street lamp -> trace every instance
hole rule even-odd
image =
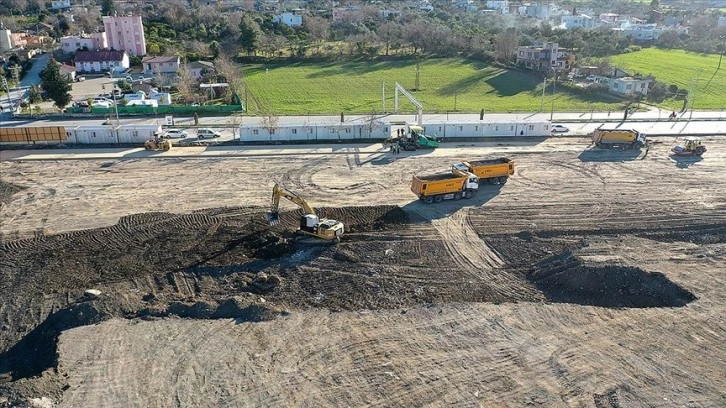
[[[551,105],[551,114],[550,121],[554,120],[553,119],[554,108],[555,92],[556,86],[557,72],[555,68],[556,67],[549,67],[552,69],[554,78],[553,87],[553,95]]]

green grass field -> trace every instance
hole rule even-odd
[[[611,58],[611,66],[622,68],[631,73],[638,72],[645,75],[652,74],[659,81],[669,85],[674,84],[681,88],[689,90],[695,109],[726,109],[726,57],[722,62],[721,67],[717,72],[720,56],[713,54],[704,55],[680,50],[665,50],[653,48],[646,48],[637,52],[619,55]],[[676,109],[682,107],[682,101],[671,101],[663,102],[664,107]]]
[[[590,95],[565,92],[558,86],[553,98],[551,81],[542,99],[542,78],[526,72],[498,69],[479,62],[453,59],[432,59],[419,62],[419,90],[413,91],[416,86],[416,61],[356,62],[329,62],[284,64],[244,65],[242,73],[246,88],[246,99],[249,114],[336,114],[340,112],[362,114],[392,112],[394,107],[394,84],[398,82],[415,96],[424,106],[424,112],[478,112],[483,109],[487,112],[524,112],[551,111],[553,101],[555,111],[596,111],[619,110],[624,106],[622,102],[607,95]],[[726,73],[726,61],[723,72],[712,76],[718,63],[718,55],[701,55],[677,51],[646,49],[637,52],[620,55],[611,59],[613,65],[644,74],[652,73],[660,81],[686,89],[693,88],[696,109],[722,109],[726,104]],[[400,94],[399,112],[412,113],[416,108]],[[662,104],[665,109],[680,109],[682,101],[669,100]],[[385,83],[385,110],[383,102],[383,83]]]
[[[385,82],[385,112],[392,112],[394,105],[394,84],[397,82],[410,91],[424,106],[424,112],[479,112],[482,108],[487,112],[530,112],[539,111],[542,104],[545,111],[549,111],[553,100],[551,83],[549,81],[543,103],[542,94],[542,78],[526,73],[496,69],[482,63],[452,59],[433,59],[420,62],[419,91],[413,91],[416,84],[416,61],[358,62],[332,63],[301,63],[286,65],[245,65],[242,72],[247,88],[248,112],[255,114],[270,112],[277,114],[333,114],[342,112],[349,113],[366,114],[383,112],[383,83]],[[555,95],[555,111],[608,110],[620,104],[608,98],[563,93],[557,88]],[[401,94],[399,100],[399,112],[415,112],[415,107]]]

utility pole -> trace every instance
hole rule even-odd
[[[557,72],[554,67],[550,67],[553,71],[554,77],[552,97],[551,108],[551,114],[550,121],[554,120],[553,119],[554,107],[555,93],[557,76]]]
[[[417,61],[416,68],[415,86],[414,91],[418,91],[419,90],[420,82],[420,65],[419,61]]]
[[[544,111],[543,110],[543,106],[545,94],[546,86],[546,72],[543,79],[543,88],[541,100],[540,112]]]

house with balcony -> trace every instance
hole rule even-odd
[[[145,75],[153,76],[159,74],[176,74],[179,68],[180,62],[180,58],[177,56],[158,56],[154,57],[144,57],[142,61],[142,66]]]
[[[113,72],[120,72],[124,71],[130,67],[129,56],[123,51],[103,50],[105,51],[78,51],[75,56],[75,65],[77,72],[88,73]]]
[[[520,67],[532,70],[545,72],[554,69],[558,71],[569,70],[574,59],[574,57],[568,49],[560,48],[557,43],[547,43],[537,46],[518,46],[516,65]]]

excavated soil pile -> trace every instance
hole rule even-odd
[[[568,252],[550,257],[538,262],[528,275],[529,279],[553,302],[570,303],[607,307],[631,307],[636,308],[659,307],[681,307],[697,299],[693,294],[670,281],[661,273],[647,272],[639,268],[613,265],[614,264],[587,264],[581,259]]]
[[[3,298],[0,320],[4,323],[0,330],[0,380],[35,375],[56,364],[55,345],[60,331],[101,321],[114,316],[125,317],[178,315],[182,317],[209,318],[233,317],[248,321],[270,320],[281,312],[269,302],[260,307],[258,295],[267,295],[283,283],[285,270],[335,248],[298,248],[293,239],[300,211],[281,213],[282,223],[274,227],[267,225],[264,208],[218,208],[189,214],[147,213],[123,217],[114,226],[3,243],[0,261],[0,288]],[[342,220],[349,231],[381,232],[407,220],[406,214],[396,206],[320,209],[320,216]],[[100,289],[103,295],[90,297],[83,292],[91,288]],[[281,297],[279,305],[293,304]],[[290,257],[303,250],[305,256]]]

